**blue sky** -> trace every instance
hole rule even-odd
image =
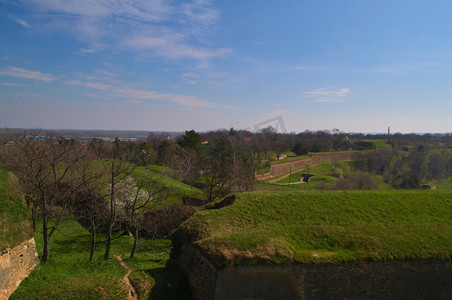
[[[235,1],[88,0],[0,0],[0,127],[149,130],[176,131],[191,129],[202,131],[224,128],[254,129],[256,125],[280,116],[289,132],[338,128],[346,132],[384,132],[389,125],[393,132],[452,132],[452,1],[366,1],[362,0],[308,1]]]

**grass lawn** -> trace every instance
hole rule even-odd
[[[133,259],[128,259],[133,241],[131,237],[120,232],[116,233],[112,243],[111,258],[103,261],[103,253],[105,249],[104,237],[99,237],[94,260],[89,262],[90,233],[72,218],[62,224],[59,231],[55,233],[50,242],[50,253],[49,262],[34,270],[22,283],[10,299],[127,299],[128,290],[123,281],[126,271],[113,256],[117,255],[122,256],[125,262],[133,271],[129,277],[140,299],[172,299],[190,299],[190,293],[188,285],[179,269],[174,266],[167,266],[171,244],[170,240],[162,239],[141,239],[138,248],[136,255]],[[42,253],[42,232],[35,232],[35,239],[39,253]]]
[[[0,251],[4,250],[8,248],[12,248],[25,241],[31,238],[33,234],[31,227],[31,219],[26,206],[25,202],[15,181],[17,180],[12,174],[0,168]]]
[[[258,192],[237,194],[235,202],[231,205],[222,209],[202,211],[181,225],[175,236],[181,235],[187,240],[192,239],[196,247],[210,258],[216,266],[235,265],[306,263],[334,263],[355,260],[430,259],[451,259],[452,252],[452,191],[425,191],[421,190],[401,191],[389,191],[312,191]]]

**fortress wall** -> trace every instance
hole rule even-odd
[[[199,252],[188,246],[180,255],[178,262],[188,277],[193,293],[194,299],[312,299],[452,299],[452,262],[448,260],[434,260],[386,261],[381,262],[367,261],[358,261],[336,264],[309,264],[238,266],[217,269]]]
[[[281,164],[271,165],[270,172],[270,177],[278,176],[287,173],[291,170],[295,170],[307,167],[316,164],[327,162],[350,160],[356,159],[358,157],[364,157],[374,152],[351,152],[345,153],[315,153],[309,158]]]
[[[34,268],[39,265],[39,260],[34,240],[33,238],[11,249],[8,249],[0,253],[0,300],[8,299],[11,294],[15,291],[23,279],[27,277]]]

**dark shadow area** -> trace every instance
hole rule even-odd
[[[145,270],[144,272],[149,275],[155,280],[155,284],[151,291],[149,299],[156,300],[175,300],[184,299],[189,300],[193,299],[191,293],[190,287],[187,279],[185,275],[179,267],[175,265],[168,265],[160,269]]]

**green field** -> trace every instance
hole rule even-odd
[[[133,259],[128,258],[133,242],[133,238],[118,231],[115,235],[112,244],[112,258],[104,261],[103,254],[105,247],[105,238],[101,236],[96,248],[95,258],[92,262],[88,262],[91,236],[78,222],[71,218],[62,224],[50,241],[50,255],[49,262],[34,270],[22,283],[10,299],[127,299],[127,289],[123,282],[123,277],[127,272],[113,256],[119,255],[133,271],[129,277],[140,299],[148,299],[151,295],[151,299],[190,299],[190,293],[188,285],[183,275],[177,267],[167,265],[172,242],[164,239],[140,239],[137,253]],[[35,237],[38,252],[42,253],[42,232],[36,232]]]
[[[23,242],[32,237],[31,218],[29,214],[24,200],[17,185],[16,178],[10,173],[0,168],[0,251],[13,247]]]
[[[452,192],[446,191],[400,190],[396,191],[343,191],[261,192],[237,194],[234,204],[225,208],[200,212],[182,224],[174,236],[176,250],[181,240],[190,240],[218,266],[242,264],[248,265],[261,264],[315,263],[338,262],[358,260],[425,259],[450,259],[452,254]]]

